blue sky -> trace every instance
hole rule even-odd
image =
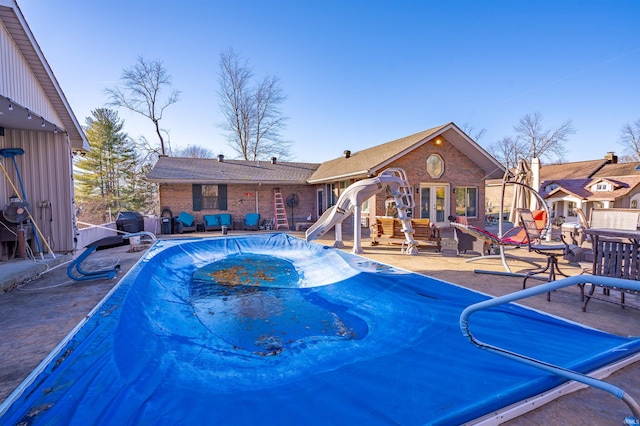
[[[289,120],[282,137],[292,141],[294,161],[319,162],[341,156],[345,149],[356,151],[450,122],[487,130],[477,142],[484,147],[514,133],[513,127],[525,113],[541,112],[545,127],[554,128],[571,119],[577,131],[566,144],[569,162],[602,158],[608,151],[623,152],[618,142],[622,126],[640,118],[640,0],[550,1],[268,0],[251,1],[80,0],[17,0],[81,125],[94,109],[105,105],[104,89],[117,84],[123,69],[132,66],[139,55],[148,60],[161,60],[173,79],[173,87],[182,92],[181,100],[167,109],[161,124],[170,134],[170,143],[174,149],[196,144],[228,157],[235,156],[217,125],[222,119],[217,97],[219,52],[232,47],[247,59],[259,79],[267,74],[277,75],[288,98],[281,108]],[[129,136],[156,140],[151,122],[124,110],[119,112]]]

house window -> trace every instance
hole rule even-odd
[[[444,172],[444,163],[441,157],[437,154],[431,154],[427,159],[426,164],[426,168],[429,175],[433,178],[439,178]]]
[[[455,189],[456,205],[456,216],[477,217],[478,205],[478,189],[475,187],[458,187]]]
[[[577,206],[576,202],[568,202],[568,209],[567,213],[569,217],[576,217],[577,215],[577,210],[576,212]]]
[[[227,185],[194,184],[192,185],[193,207],[193,211],[212,210],[227,210]]]
[[[600,182],[596,184],[594,189],[596,192],[599,191],[611,191],[611,184],[606,182]]]
[[[385,200],[385,216],[390,217],[398,217],[397,212],[396,202],[394,198],[389,198]]]
[[[364,213],[369,213],[369,200],[371,199],[366,199],[368,200],[363,201],[361,205],[361,212]]]

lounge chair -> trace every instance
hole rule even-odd
[[[512,272],[506,263],[507,258],[518,260],[532,265],[537,268],[541,268],[540,264],[535,261],[503,253],[505,248],[528,248],[528,241],[526,231],[520,227],[515,227],[509,230],[501,236],[499,236],[488,231],[474,226],[458,222],[457,218],[450,217],[451,225],[455,231],[467,234],[473,237],[477,240],[483,243],[481,250],[474,250],[481,252],[480,256],[474,257],[466,260],[466,262],[471,262],[481,260],[501,258],[508,274]],[[535,222],[539,229],[544,229],[546,222],[546,212],[543,210],[535,212]],[[500,248],[500,254],[486,254],[490,249]],[[482,271],[476,270],[476,272],[483,273],[489,273],[486,271]]]
[[[260,214],[258,213],[248,213],[245,217],[244,229],[247,230],[259,230]]]

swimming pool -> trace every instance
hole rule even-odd
[[[11,425],[25,420],[34,424],[173,424],[177,423],[268,424],[448,424],[465,422],[559,385],[562,379],[474,347],[460,332],[458,320],[464,307],[489,298],[482,294],[280,233],[233,237],[158,241],[112,292],[95,313],[60,350],[8,408],[0,420]],[[506,348],[581,372],[590,371],[640,351],[640,340],[615,336],[516,305],[508,305],[474,315],[474,334]]]

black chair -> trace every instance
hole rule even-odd
[[[561,271],[558,265],[558,257],[576,253],[578,246],[567,244],[561,235],[561,243],[542,243],[543,233],[538,227],[531,210],[523,208],[517,208],[521,224],[525,230],[527,235],[527,243],[529,251],[543,255],[547,257],[547,261],[545,267],[540,269],[534,270],[527,273],[523,281],[523,289],[526,288],[526,283],[529,278],[541,274],[547,274],[546,282],[555,281],[557,274],[566,277],[569,276]],[[584,286],[580,285],[582,301],[584,299]],[[550,301],[550,293],[547,293],[547,300]]]

